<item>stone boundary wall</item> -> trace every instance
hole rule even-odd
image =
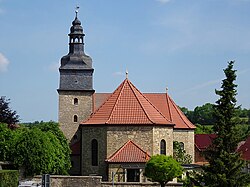
[[[132,182],[127,183],[123,182],[115,182],[113,186],[112,182],[102,182],[102,177],[100,176],[68,176],[54,175],[50,175],[50,182],[51,180],[50,186],[53,187],[159,187],[161,186],[157,183],[148,182],[144,183]],[[169,183],[165,186],[168,187],[179,187],[183,186],[182,183]],[[37,182],[41,182],[42,180],[42,176],[37,176],[32,179],[32,180]]]
[[[102,182],[102,187],[114,187],[112,186],[117,187],[160,187],[159,183],[146,182],[146,183],[131,182],[127,183],[122,182],[118,183],[116,182],[113,186],[112,182]],[[165,186],[168,187],[181,187],[184,185],[181,183],[169,183]]]
[[[50,182],[51,180],[50,186],[53,187],[102,187],[101,183],[102,179],[102,177],[100,176],[68,176],[54,175],[50,175]],[[42,176],[37,176],[32,179],[35,181],[42,181]]]

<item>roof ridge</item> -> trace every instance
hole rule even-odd
[[[125,79],[120,86],[121,86],[121,89],[119,95],[118,95],[116,100],[111,111],[107,121],[105,122],[107,125],[110,120],[113,114],[114,110],[114,108],[115,108],[118,101],[125,86],[125,81],[126,83],[127,79]],[[112,96],[116,91],[116,90],[110,95]]]
[[[135,88],[143,97],[144,98],[145,98],[150,105],[161,115],[164,119],[171,123],[173,122],[171,121],[170,121],[164,116],[166,115],[163,115],[160,111],[147,97],[141,92],[133,85],[133,83],[131,83],[133,86],[134,87],[135,87]],[[144,110],[144,109],[142,106],[143,110]],[[148,117],[148,114],[147,115]],[[151,122],[151,119],[150,120]]]
[[[150,156],[147,151],[145,151],[141,148],[135,143],[131,140],[129,140],[122,146],[114,153],[109,157],[105,160],[108,161],[109,161],[113,159],[121,152],[127,147],[130,143],[138,149],[143,153],[150,157]],[[146,160],[146,157],[145,158]]]
[[[186,125],[187,127],[191,129],[192,127],[189,126],[186,121],[186,120],[190,121],[189,120],[182,112],[179,108],[178,106],[177,108],[177,106],[171,98],[169,98],[171,103],[172,103],[174,108],[175,108],[177,113],[178,113],[180,117]],[[185,118],[186,119],[183,118],[184,116]]]
[[[109,157],[105,160],[107,161],[113,159],[114,157],[124,149],[124,147],[128,145],[132,140],[129,140],[123,145],[115,152]]]
[[[123,81],[116,89],[113,93],[108,93],[110,94],[104,102],[95,110],[94,109],[94,113],[93,111],[90,116],[85,120],[80,123],[81,124],[88,121],[88,120],[92,118],[92,116],[98,112],[102,107],[104,105],[106,104],[104,103],[108,103],[107,102],[112,96],[120,87],[120,85],[121,87],[124,82],[125,81]]]
[[[169,104],[170,101],[168,93],[165,94],[166,96],[167,103],[169,110],[168,109],[169,112],[170,119],[173,123],[172,114],[173,116],[170,106],[170,102]]]
[[[155,123],[150,119],[150,118],[148,114],[141,103],[134,91],[132,87],[134,87],[134,89],[136,89],[143,97],[143,94],[129,81],[130,84],[128,85],[130,86],[133,93],[135,97],[142,109],[145,114],[150,122],[153,124]]]

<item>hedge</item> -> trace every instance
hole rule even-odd
[[[16,170],[0,170],[0,187],[17,187],[18,185],[19,172]]]

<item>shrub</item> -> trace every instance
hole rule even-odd
[[[19,172],[16,170],[0,170],[0,187],[16,187],[18,186],[18,182]]]

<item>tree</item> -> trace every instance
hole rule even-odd
[[[233,69],[234,61],[229,62],[227,67],[224,71],[226,78],[222,82],[221,90],[217,90],[215,91],[219,98],[216,102],[216,104],[214,107],[214,116],[216,120],[213,129],[217,136],[213,141],[212,144],[205,153],[205,157],[208,161],[209,165],[204,167],[204,173],[202,178],[206,186],[223,187],[238,187],[246,186],[249,181],[249,174],[242,174],[242,169],[244,162],[240,157],[240,154],[236,152],[237,145],[241,139],[237,130],[236,127],[237,122],[235,117],[236,115],[236,96],[237,92],[236,89],[237,85],[233,83],[236,79],[236,70]]]
[[[151,180],[160,183],[161,187],[164,187],[168,182],[181,175],[182,173],[182,168],[180,164],[171,156],[161,155],[154,155],[156,156],[152,156],[148,162],[146,163],[145,170],[145,176],[149,178]]]
[[[12,130],[8,128],[7,124],[0,123],[0,161],[10,161],[11,159],[11,151],[13,146],[13,142],[14,134]]]
[[[214,123],[215,121],[213,117],[213,112],[214,114],[213,108],[213,104],[209,103],[207,103],[201,106],[197,106],[194,110],[193,115],[193,121],[195,124],[199,123],[197,124],[206,125],[210,125]]]
[[[175,141],[173,143],[173,158],[178,162],[181,164],[188,164],[192,163],[192,156],[186,153],[185,148],[184,150],[184,146],[181,142]]]
[[[24,176],[33,176],[33,175],[46,173],[51,174],[67,174],[71,166],[70,159],[70,149],[66,139],[60,130],[57,123],[53,122],[49,122],[47,123],[43,122],[29,127],[22,126],[20,128],[13,130],[9,129],[5,123],[0,126],[0,159],[12,161],[17,168],[24,168]]]
[[[10,100],[5,98],[6,97],[2,96],[0,98],[0,121],[1,123],[14,124],[18,122],[19,122],[19,117],[16,113],[16,111],[12,111],[9,106],[10,102]]]

